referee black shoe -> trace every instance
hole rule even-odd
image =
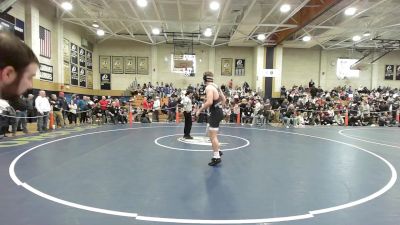
[[[219,164],[219,162],[220,164],[222,160],[220,159],[222,158],[212,158],[210,163],[207,164],[210,166],[215,166]]]
[[[219,155],[222,156],[223,154],[223,152],[221,151],[219,151]]]

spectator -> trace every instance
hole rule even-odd
[[[74,97],[70,100],[68,116],[69,124],[75,124],[76,126],[77,122],[77,111],[76,96],[72,96]]]
[[[155,122],[159,122],[159,112],[161,108],[160,107],[160,97],[158,96],[156,96],[156,100],[154,101],[153,108],[153,121]]]
[[[54,94],[51,94],[50,104],[52,107],[53,112],[54,116],[54,119],[57,127],[59,128],[64,127],[64,119],[62,113],[62,109],[63,103],[60,98],[56,98],[58,97]]]
[[[36,98],[35,102],[35,106],[38,113],[37,126],[38,132],[41,133],[46,132],[48,129],[48,118],[50,110],[50,105],[49,101],[46,97],[46,92],[42,90],[39,92],[39,96]]]
[[[16,135],[16,131],[21,131],[21,129],[24,133],[28,133],[27,126],[27,122],[25,117],[27,116],[27,108],[26,99],[22,96],[19,97],[11,100],[10,101],[10,106],[14,109],[16,113],[16,117],[12,124],[12,135],[14,136]]]
[[[33,94],[29,94],[27,100],[26,99],[27,109],[27,115],[28,117],[27,122],[29,123],[36,122],[36,119],[32,117],[35,117],[36,115],[34,104],[34,96]]]

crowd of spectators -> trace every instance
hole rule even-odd
[[[235,123],[239,120],[242,125],[246,124],[263,126],[270,123],[281,124],[286,127],[299,127],[307,125],[345,125],[345,116],[348,115],[348,126],[365,126],[369,125],[388,126],[395,126],[397,113],[400,103],[400,90],[386,87],[380,87],[370,90],[365,87],[354,89],[350,86],[337,87],[330,90],[324,90],[311,80],[307,86],[294,86],[290,88],[282,87],[279,98],[267,99],[262,98],[259,93],[253,91],[247,81],[240,86],[233,87],[233,83],[231,79],[227,84],[220,87],[227,97],[227,101],[223,109],[225,117],[223,122],[230,123]],[[40,91],[36,99],[31,93],[26,97],[22,96],[8,102],[14,111],[8,116],[12,135],[19,131],[29,133],[27,123],[37,123],[37,132],[46,132],[49,127],[48,122],[51,111],[54,117],[54,127],[61,128],[67,126],[90,124],[124,124],[128,122],[129,105],[127,101],[104,96],[95,97],[72,95],[68,100],[62,92],[46,96],[46,91]],[[143,100],[132,109],[133,121],[145,123],[160,122],[160,115],[164,114],[167,122],[175,121],[176,112],[181,110],[181,100],[187,91],[193,93],[193,116],[204,101],[205,93],[205,88],[204,84],[190,85],[184,89],[174,88],[172,84],[150,84],[137,85],[133,91],[132,104],[139,95]],[[192,120],[201,123],[208,121],[205,112],[198,118]],[[5,135],[9,127],[1,127],[0,132]]]
[[[9,100],[10,108],[8,115],[1,115],[7,117],[8,123],[4,124],[1,128],[0,134],[5,136],[9,131],[14,137],[17,131],[21,131],[24,133],[29,133],[27,123],[37,123],[37,132],[42,133],[48,131],[49,127],[49,117],[51,111],[54,117],[54,128],[62,128],[69,126],[91,124],[104,124],[108,123],[117,124],[124,124],[128,122],[128,113],[129,107],[126,101],[120,102],[119,98],[114,98],[102,96],[100,100],[96,95],[92,98],[88,96],[80,96],[73,94],[68,100],[63,92],[59,92],[58,95],[54,94],[47,96],[45,91],[41,90],[36,98],[31,93],[27,97],[21,96],[18,98]],[[11,126],[11,132],[9,128]]]

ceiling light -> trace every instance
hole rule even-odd
[[[204,36],[208,37],[212,36],[212,32],[211,28],[207,28],[204,32]]]
[[[356,42],[361,40],[361,37],[358,35],[354,36],[353,36],[352,40]]]
[[[257,37],[258,40],[263,41],[267,38],[266,37],[265,34],[258,34]]]
[[[69,2],[63,2],[61,5],[61,6],[64,10],[68,11],[72,10],[73,7],[71,3]]]
[[[211,10],[214,10],[215,11],[219,9],[220,7],[220,3],[216,1],[212,1],[209,6]]]
[[[137,0],[136,2],[138,6],[144,8],[142,7],[146,7],[148,5],[148,1],[146,0]]]
[[[305,36],[301,39],[305,42],[307,42],[311,40],[311,37],[309,36]]]
[[[160,29],[158,28],[154,28],[153,27],[152,32],[154,35],[159,35],[160,33]]]
[[[365,37],[371,36],[371,33],[370,32],[366,32],[362,35]]]
[[[98,29],[96,33],[97,33],[98,36],[104,36],[105,34],[104,30],[100,29]]]
[[[288,4],[284,4],[280,7],[280,11],[284,13],[288,12],[289,10],[290,12],[291,6]]]
[[[353,7],[349,7],[351,8],[347,8],[345,11],[345,15],[350,16],[354,15],[356,13],[357,9]]]
[[[0,23],[0,31],[3,27]]]
[[[93,23],[92,26],[96,28],[99,28],[99,25],[97,23]]]

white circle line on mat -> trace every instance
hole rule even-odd
[[[352,135],[346,134],[345,131],[354,130],[356,129],[343,129],[337,132],[339,133],[339,134],[345,137],[356,140],[365,142],[379,145],[389,147],[396,148],[400,149],[400,146],[392,145],[379,142],[377,142],[373,140],[365,138],[362,138],[356,137]],[[363,128],[359,128],[356,130],[361,129]],[[375,128],[374,128],[372,129],[377,129]]]
[[[154,140],[154,143],[159,146],[162,147],[174,150],[183,151],[202,152],[209,152],[212,150],[210,149],[190,149],[180,148],[168,146],[159,142],[162,139],[169,137],[181,135],[183,134],[173,134],[171,135],[167,135],[159,137],[158,138]],[[244,138],[236,136],[224,134],[219,134],[217,135],[231,137],[239,139],[244,141],[245,143],[246,144],[237,147],[224,149],[220,149],[223,151],[232,151],[247,147],[248,146],[250,145],[250,141]]]

